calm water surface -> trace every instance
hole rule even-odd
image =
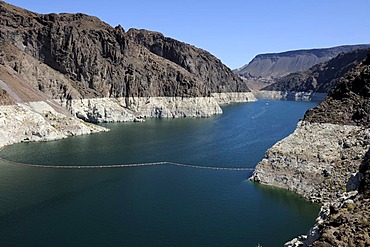
[[[169,166],[137,167],[133,168],[72,170],[22,167],[0,162],[0,246],[255,246],[259,243],[265,246],[281,246],[293,237],[305,233],[314,222],[319,207],[283,190],[256,185],[246,180],[251,175],[251,171],[233,171],[211,170]],[[111,132],[70,138],[57,141],[41,143],[24,143],[11,146],[2,151],[2,156],[14,160],[38,164],[81,165],[123,164],[162,161],[170,161],[198,165],[220,167],[254,167],[263,156],[264,152],[276,142],[290,134],[306,110],[317,104],[308,102],[261,101],[254,103],[240,104],[224,107],[224,114],[205,119],[151,119],[141,123],[106,124]]]

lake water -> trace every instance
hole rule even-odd
[[[0,246],[178,246],[255,246],[259,243],[265,247],[279,246],[297,235],[304,234],[313,224],[320,206],[308,202],[296,195],[283,190],[257,185],[247,180],[252,171],[237,171],[198,169],[185,167],[165,166],[94,169],[58,169],[23,167],[1,162],[0,167]],[[2,156],[12,160],[38,164],[71,165],[89,165],[122,164],[163,161],[167,161],[213,167],[254,167],[262,158],[265,151],[275,143],[290,134],[306,110],[318,104],[313,102],[268,101],[261,100],[255,103],[231,105],[224,107],[224,114],[210,118],[194,119],[150,119],[142,123],[106,124],[111,132],[68,138],[63,140],[40,143],[25,143],[9,146],[1,152]]]

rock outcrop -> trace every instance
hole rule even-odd
[[[316,225],[309,231],[308,236],[304,236],[290,242],[285,246],[345,246],[352,243],[348,246],[369,246],[368,210],[369,206],[369,165],[370,133],[369,125],[370,101],[370,55],[345,76],[340,79],[336,87],[322,103],[306,113],[303,121],[299,123],[294,133],[285,139],[279,142],[267,151],[265,157],[257,166],[251,180],[288,189],[299,193],[311,201],[324,203]]]
[[[367,176],[367,181],[365,177],[361,183],[359,194],[355,193],[345,195],[340,198],[330,205],[325,205],[328,213],[325,219],[316,225],[317,231],[320,234],[316,240],[310,245],[314,247],[325,246],[354,246],[365,247],[370,246],[370,237],[369,233],[370,225],[370,213],[369,209],[370,207],[369,186],[370,184],[368,179],[369,163],[369,158],[364,162],[362,168],[367,170],[360,173],[363,177]],[[368,187],[363,191],[360,189],[364,187]]]
[[[0,89],[0,105],[10,105],[14,103],[14,102],[10,97],[6,90],[2,89]]]
[[[57,112],[46,102],[33,102],[14,105],[4,105],[0,106],[0,148],[4,146],[19,142],[46,141],[65,138],[69,136],[87,134],[103,131],[108,131],[108,129],[98,126],[86,123],[71,116],[67,116]]]
[[[366,247],[370,245],[370,237],[369,233],[370,225],[370,210],[369,212],[370,204],[370,181],[369,177],[370,159],[370,149],[366,154],[363,160],[358,173],[356,173],[356,186],[357,190],[344,193],[338,198],[330,203],[326,203],[322,206],[315,226],[308,231],[308,236],[301,236],[290,241],[284,246],[312,246],[316,247],[345,246],[357,246]]]
[[[355,126],[330,124],[326,123],[312,123],[304,121],[299,123],[293,134],[276,144],[266,152],[265,157],[257,166],[252,178],[254,181],[287,189],[302,195],[312,201],[322,203],[334,200],[338,194],[345,192],[347,188],[347,183],[351,176],[359,170],[359,162],[370,146],[370,130],[365,128]]]

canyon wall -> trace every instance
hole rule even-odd
[[[261,183],[284,188],[299,193],[309,200],[323,204],[317,223],[307,234],[291,241],[285,246],[345,246],[351,243],[355,246],[366,246],[370,244],[368,221],[366,217],[370,203],[369,197],[368,160],[370,144],[370,54],[361,63],[339,80],[335,88],[324,101],[314,108],[306,112],[304,119],[298,125],[294,133],[276,144],[266,152],[264,159],[258,164],[251,180]]]

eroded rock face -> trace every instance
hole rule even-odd
[[[142,30],[130,30],[126,33],[120,25],[114,28],[94,17],[81,14],[54,14],[42,15],[34,13],[0,2],[0,24],[1,28],[0,35],[3,46],[14,45],[16,49],[29,55],[63,75],[69,81],[58,80],[57,84],[61,89],[66,88],[63,93],[55,92],[55,87],[49,87],[50,83],[48,79],[38,78],[39,89],[54,98],[71,100],[80,98],[111,97],[205,97],[214,92],[230,92],[249,91],[243,82],[215,57],[205,51],[181,42],[165,37],[159,33]],[[10,66],[16,71],[27,77],[32,70],[25,70],[22,61],[10,56],[5,56],[3,63]],[[74,88],[78,93],[74,92],[70,87]]]
[[[341,193],[346,191],[348,181],[354,173],[358,172],[359,166],[359,162],[370,146],[370,133],[369,129],[359,127],[305,122],[300,122],[293,134],[284,139],[276,144],[266,152],[265,157],[257,166],[252,178],[254,181],[287,189],[300,194],[312,201],[321,203],[330,201],[334,199]]]
[[[0,106],[0,147],[18,142],[41,141],[45,141],[66,138],[67,136],[87,134],[103,131],[109,131],[105,128],[85,123],[73,117],[64,115],[57,112],[49,105],[45,102],[33,102],[26,104],[21,104],[5,106]]]
[[[329,213],[327,219],[317,224],[317,229],[320,235],[316,241],[312,243],[312,246],[362,246],[360,247],[370,246],[370,236],[369,232],[370,226],[370,182],[369,178],[370,162],[370,149],[365,156],[361,165],[359,173],[362,178],[358,189],[359,193],[351,196],[347,193],[347,197],[342,196],[331,204],[327,206]]]
[[[324,101],[316,107],[306,113],[304,121],[300,123],[294,133],[274,146],[266,152],[265,159],[258,164],[252,180],[289,189],[298,193],[313,201],[324,203],[316,225],[308,232],[308,236],[302,236],[286,244],[286,246],[369,246],[370,242],[369,233],[369,183],[369,159],[370,137],[369,121],[370,93],[370,55],[366,59],[340,80],[336,87]]]
[[[164,37],[161,33],[144,30],[130,29],[127,33],[130,39],[141,45],[145,46],[148,50],[157,55],[171,61],[185,69],[192,74],[196,75],[211,88],[211,93],[232,92],[248,92],[249,90],[245,83],[242,82],[230,69],[225,67],[220,60],[215,58],[209,53],[203,50],[168,37]]]

